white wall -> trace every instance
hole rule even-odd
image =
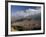
[[[5,0],[0,0],[0,36],[1,37],[1,36],[4,37],[5,31]],[[45,37],[46,35],[46,34],[42,35],[44,34],[40,35],[33,35],[21,36],[14,36],[17,37]],[[24,1],[28,1],[39,2],[46,2],[46,0],[23,0]],[[19,0],[21,1],[23,1],[21,0]],[[46,19],[46,17],[44,18]],[[45,6],[45,8],[46,8],[46,7]],[[45,14],[46,14],[46,13],[45,12]],[[45,21],[46,21],[46,20],[45,20]]]

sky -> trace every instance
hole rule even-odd
[[[17,17],[22,16],[26,17],[24,16],[33,15],[41,12],[41,7],[39,6],[21,6],[15,5],[11,5],[11,15]]]

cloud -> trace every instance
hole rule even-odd
[[[13,15],[17,18],[16,19],[26,18],[24,17],[31,15],[29,16],[37,14],[41,12],[41,8],[33,9],[29,8],[29,9],[18,11],[14,13],[16,15]]]
[[[22,16],[26,17],[27,16],[36,14],[40,13],[41,10],[39,9],[29,9],[31,8],[28,9],[24,11],[25,10],[19,11],[18,10],[15,14],[15,16]]]

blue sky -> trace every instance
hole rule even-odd
[[[38,8],[39,8],[41,7],[33,6],[21,6],[15,5],[11,5],[11,11],[12,15],[16,15],[17,17],[16,12],[18,11],[24,11],[29,9],[33,9],[33,11]],[[20,12],[19,13],[19,15],[22,15]],[[23,12],[23,13],[24,13],[25,12]]]

